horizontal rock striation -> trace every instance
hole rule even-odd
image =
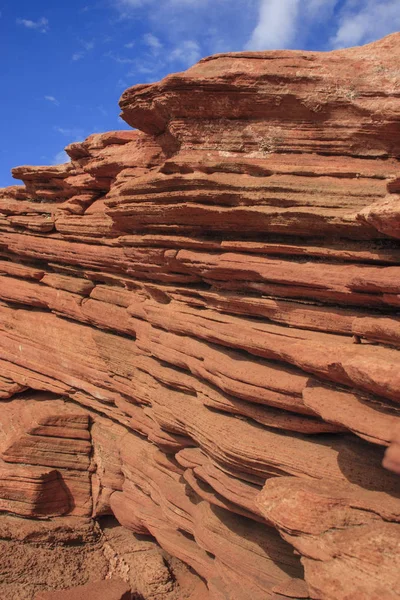
[[[130,88],[121,97],[122,118],[136,130],[97,134],[67,147],[70,163],[47,167],[17,167],[12,173],[25,184],[0,190],[0,510],[27,517],[97,517],[113,514],[124,527],[138,534],[152,535],[167,552],[188,564],[206,583],[211,600],[258,600],[290,598],[324,600],[399,599],[400,479],[382,468],[383,454],[400,419],[400,188],[399,183],[400,127],[399,69],[400,33],[366,46],[327,53],[288,51],[215,55],[158,83]]]

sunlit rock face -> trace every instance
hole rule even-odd
[[[122,118],[136,130],[97,134],[66,147],[72,162],[60,166],[15,168],[14,176],[25,184],[0,190],[0,511],[31,518],[96,519],[109,514],[137,536],[152,536],[165,551],[190,566],[202,585],[179,595],[179,585],[168,581],[156,597],[222,600],[311,599],[322,600],[398,600],[400,587],[400,479],[380,464],[400,412],[400,82],[400,33],[366,46],[328,53],[283,51],[218,54],[158,83],[130,88],[121,97]],[[130,580],[122,568],[117,576]]]

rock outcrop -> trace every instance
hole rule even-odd
[[[400,419],[400,182],[400,33],[367,46],[328,53],[294,51],[222,54],[205,59],[184,73],[170,75],[159,83],[130,88],[121,97],[122,118],[136,130],[97,134],[66,148],[72,162],[50,167],[17,167],[12,173],[25,184],[0,190],[0,511],[31,518],[84,519],[114,515],[122,526],[138,535],[153,536],[165,551],[189,565],[206,583],[211,600],[258,600],[292,598],[327,600],[394,600],[400,598],[400,478],[382,467],[383,454]],[[177,587],[159,577],[156,597],[179,597]],[[182,598],[206,597],[196,589]],[[126,570],[116,572],[129,584]]]

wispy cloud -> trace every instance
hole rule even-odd
[[[72,55],[72,57],[71,57],[73,61],[78,61],[84,58],[88,52],[89,53],[95,46],[95,42],[92,40],[90,41],[79,39],[79,43],[83,48],[83,49],[75,51]]]
[[[77,127],[68,127],[54,126],[53,130],[68,138],[70,142],[79,141],[86,137],[85,131],[81,128]]]
[[[148,46],[151,51],[154,55],[158,55],[163,48],[163,44],[161,42],[158,37],[151,33],[146,33],[143,37],[144,42],[146,46]]]
[[[99,105],[98,107],[97,105],[97,110],[99,111],[102,116],[108,116],[108,112],[104,107],[103,105]]]
[[[137,49],[144,44],[154,56],[164,56],[165,63],[174,62],[168,60],[168,54],[172,52],[174,59],[182,65],[190,63],[190,58],[183,60],[182,54],[179,49],[185,44],[197,44],[195,52],[193,47],[189,47],[189,57],[194,57],[194,63],[199,57],[208,55],[218,51],[241,50],[254,24],[256,17],[259,0],[190,0],[164,0],[160,2],[156,0],[107,0],[118,11],[120,19],[134,22],[139,19],[150,27],[143,39],[136,42]]]
[[[375,40],[400,29],[400,11],[399,0],[260,0],[259,7],[258,20],[246,45],[246,49],[257,50],[287,48],[300,48],[307,45],[326,50],[361,45]],[[321,30],[324,36],[325,41],[321,39]]]
[[[46,95],[45,94],[44,99],[57,106],[59,106],[60,103],[59,102],[54,96],[50,95]]]
[[[121,12],[122,17],[124,17],[131,14],[132,9],[137,9],[142,7],[148,5],[154,4],[155,0],[111,0],[112,4]]]
[[[143,37],[122,44],[120,53],[108,53],[109,58],[122,65],[129,65],[126,73],[120,75],[123,81],[141,80],[140,75],[144,75],[144,81],[153,81],[172,71],[189,67],[203,57],[214,53],[244,50],[260,50],[294,48],[326,50],[366,43],[400,29],[400,19],[399,0],[234,0],[134,0],[106,0],[118,11],[119,19],[134,23],[139,20],[146,24],[147,32]],[[134,45],[135,51],[134,56],[128,52]]]
[[[65,151],[66,150],[61,150],[63,151],[59,151],[53,158],[51,162],[52,165],[56,165],[71,161],[70,160],[70,158]]]
[[[399,0],[234,0],[162,0],[107,0],[119,13],[120,19],[146,19],[151,26],[149,34],[162,43],[166,52],[180,47],[190,31],[189,39],[197,43],[201,56],[216,52],[246,49],[257,50],[310,47],[327,50],[367,43],[400,29],[400,11]],[[162,51],[155,44],[153,48],[154,53]],[[178,49],[173,55],[179,58],[180,54]],[[191,56],[198,57],[194,51]]]
[[[148,33],[145,38],[149,43],[150,51],[145,51],[131,59],[121,57],[114,55],[110,56],[117,62],[123,64],[129,64],[130,68],[125,74],[125,79],[118,81],[122,88],[122,80],[126,88],[126,82],[139,75],[146,77],[140,79],[148,82],[155,81],[172,70],[179,70],[190,67],[200,59],[202,55],[201,48],[197,41],[193,40],[184,40],[178,45],[164,44],[155,36],[150,37]]]
[[[48,18],[42,17],[35,21],[28,19],[20,18],[16,19],[16,23],[25,27],[29,29],[36,30],[42,33],[47,33],[49,27],[49,23]]]
[[[110,51],[105,54],[105,56],[120,64],[134,64],[136,63],[136,59],[125,57],[118,54],[114,52]]]
[[[307,0],[302,3],[302,9],[304,9],[307,18],[317,18],[321,17],[326,20],[328,17],[332,17],[335,7],[339,4],[339,0]]]
[[[190,66],[197,62],[201,57],[201,50],[200,46],[198,42],[194,40],[184,40],[180,45],[175,47],[169,54],[168,59],[171,62],[177,61],[178,62],[185,66]]]
[[[94,41],[89,41],[81,40],[80,42],[86,51],[88,51],[92,50],[95,46],[95,45]]]
[[[347,0],[339,15],[337,31],[331,40],[331,45],[336,48],[346,47],[364,44],[380,38],[389,33],[400,30],[400,6],[398,0]]]
[[[118,90],[122,90],[127,88],[129,84],[127,80],[121,78],[117,80],[116,86]]]

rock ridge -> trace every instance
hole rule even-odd
[[[146,597],[224,600],[308,599],[319,600],[399,599],[400,479],[382,467],[384,453],[400,420],[400,171],[400,33],[368,45],[329,53],[291,51],[221,54],[206,58],[183,73],[171,74],[159,83],[134,86],[123,93],[120,103],[123,120],[136,129],[95,134],[66,148],[71,161],[61,166],[17,166],[12,175],[24,183],[0,190],[0,510],[4,517],[71,523],[100,521],[113,516],[119,521],[118,549],[151,535],[171,558],[164,564],[156,552],[145,569]],[[123,583],[106,584],[111,594],[136,594],[126,562],[110,551]],[[180,576],[179,560],[191,567],[190,586]],[[51,588],[40,597],[57,597]],[[78,588],[67,597],[81,597]]]

